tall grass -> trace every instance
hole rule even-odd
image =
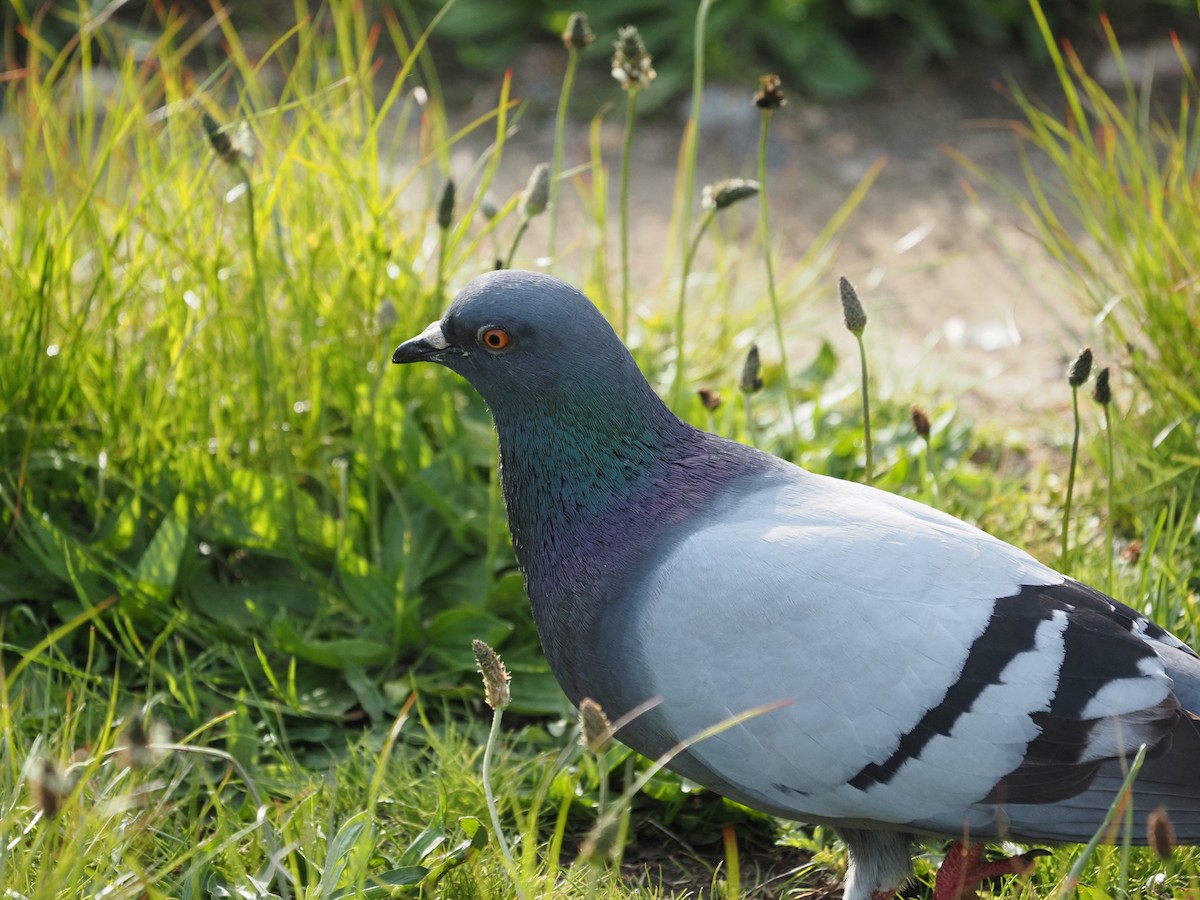
[[[145,659],[140,636],[167,627],[187,633],[247,634],[318,669],[378,664],[418,649],[424,631],[419,602],[460,593],[447,571],[469,584],[487,580],[476,555],[488,524],[437,505],[467,496],[488,477],[461,452],[430,467],[434,446],[468,444],[460,417],[435,418],[428,440],[406,427],[413,401],[448,413],[451,405],[417,377],[400,393],[383,383],[389,348],[436,310],[436,223],[430,209],[412,206],[422,169],[401,167],[414,146],[426,146],[426,166],[439,155],[442,113],[406,86],[417,57],[395,20],[372,29],[337,3],[252,60],[221,16],[225,57],[199,90],[186,58],[195,29],[168,17],[161,41],[136,53],[99,30],[86,30],[52,58],[33,51],[25,77],[8,81],[5,107],[23,126],[3,145],[9,178],[2,263],[15,287],[0,313],[8,351],[0,365],[0,386],[11,398],[0,433],[9,596],[60,617],[120,595],[120,612],[105,630],[135,667]],[[255,150],[224,166],[209,148],[200,121],[206,107],[230,123],[247,122]],[[380,89],[373,61],[387,35],[398,64]],[[105,95],[89,87],[108,69],[113,67],[123,88]],[[506,118],[501,106],[466,130]],[[449,256],[462,251],[462,233],[450,237]],[[324,639],[336,635],[349,642],[340,651]]]
[[[993,186],[1019,209],[1039,240],[1068,278],[1072,296],[1101,325],[1111,352],[1121,354],[1119,368],[1132,375],[1139,393],[1118,436],[1130,464],[1126,502],[1137,506],[1142,518],[1151,517],[1163,483],[1185,492],[1195,484],[1194,471],[1200,463],[1200,390],[1193,375],[1200,353],[1200,289],[1194,261],[1200,257],[1200,225],[1195,167],[1200,151],[1200,123],[1195,116],[1200,87],[1185,47],[1172,35],[1174,56],[1181,77],[1177,85],[1157,85],[1131,71],[1107,17],[1098,20],[1122,83],[1112,92],[1091,75],[1071,45],[1056,41],[1038,0],[1032,0],[1034,19],[1043,36],[1065,101],[1062,107],[1045,105],[1013,85],[1012,95],[1024,120],[1011,124],[1026,156],[1024,185],[1005,182],[963,159],[976,176]]]

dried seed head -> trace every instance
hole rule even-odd
[[[911,406],[911,417],[914,429],[920,438],[929,441],[931,430],[931,421],[929,415],[923,408],[918,405]]]
[[[710,412],[714,412],[718,410],[723,403],[723,399],[719,391],[704,388],[698,390],[698,394],[705,409]]]
[[[478,669],[483,678],[485,693],[485,700],[492,709],[499,710],[507,706],[511,699],[509,686],[510,676],[497,652],[483,641],[476,639],[472,643]]]
[[[520,203],[521,212],[524,217],[531,218],[545,211],[548,205],[550,189],[550,165],[542,163],[536,166],[530,176],[525,189],[522,193]]]
[[[26,776],[32,802],[46,819],[53,819],[61,808],[63,800],[69,789],[67,780],[57,763],[48,756],[32,762]]]
[[[390,331],[398,322],[398,313],[394,302],[389,298],[384,298],[380,303],[376,312],[376,328],[379,333],[385,333]]]
[[[1147,821],[1147,831],[1150,845],[1155,853],[1161,860],[1166,861],[1170,859],[1176,842],[1173,825],[1165,807],[1160,807],[1149,813]]]
[[[620,817],[609,810],[602,814],[580,846],[579,858],[589,865],[596,865],[616,859],[620,829]]]
[[[1086,382],[1090,374],[1093,362],[1093,354],[1090,348],[1084,348],[1080,353],[1069,369],[1068,378],[1069,385],[1073,388],[1078,388]]]
[[[149,740],[144,721],[140,713],[134,712],[129,717],[119,739],[120,755],[128,767],[138,767],[145,759],[148,754]]]
[[[208,113],[202,113],[202,125],[211,147],[221,160],[227,164],[232,165],[236,164],[240,161],[241,155],[240,151],[229,136]]]
[[[748,179],[733,178],[724,180],[705,186],[702,193],[702,206],[707,209],[723,210],[743,199],[754,196],[760,192],[760,184],[756,181]]]
[[[612,727],[600,704],[590,698],[584,698],[579,705],[579,719],[581,727],[581,743],[591,751],[598,753],[605,749],[612,737]]]
[[[856,336],[861,337],[867,323],[867,317],[856,292],[853,286],[846,278],[842,277],[839,281],[839,288],[846,328]]]
[[[453,222],[456,193],[455,183],[452,179],[448,179],[443,186],[438,205],[437,214],[437,223],[439,228],[443,230],[449,229]]]
[[[623,90],[642,90],[648,87],[656,76],[651,57],[635,25],[619,29],[618,38],[614,45],[614,55],[612,59],[612,76],[616,79]]]
[[[787,101],[783,91],[780,77],[775,74],[767,74],[760,77],[759,82],[759,88],[754,97],[755,104],[762,109],[776,109],[785,106]]]
[[[1112,398],[1110,382],[1110,367],[1104,367],[1098,372],[1093,391],[1093,398],[1100,404],[1106,406],[1110,403]]]
[[[594,41],[595,37],[589,25],[586,13],[577,11],[571,14],[568,24],[562,35],[562,39],[565,47],[578,51],[585,48]]]
[[[761,362],[759,350],[756,344],[752,344],[749,350],[743,366],[740,382],[740,389],[747,394],[752,394],[761,390],[764,384],[761,374]]]
[[[155,746],[166,743],[170,736],[166,725],[157,721],[147,722],[141,713],[136,711],[129,716],[118,742],[118,757],[126,767],[134,769],[150,768],[162,758],[163,752]]]

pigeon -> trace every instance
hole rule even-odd
[[[572,703],[592,698],[615,720],[640,708],[616,734],[624,744],[653,759],[706,732],[669,760],[674,771],[733,800],[773,815],[834,828],[849,849],[846,900],[884,900],[911,878],[914,843],[930,837],[953,840],[934,885],[936,900],[966,897],[986,878],[1030,871],[1039,851],[988,861],[982,854],[988,841],[1086,842],[1097,832],[1141,746],[1146,755],[1133,792],[1133,841],[1146,844],[1150,812],[1165,810],[1180,844],[1200,844],[1200,657],[1184,643],[1138,612],[955,517],[886,491],[809,472],[762,451],[701,431],[676,417],[654,391],[604,316],[578,289],[545,274],[505,269],[472,279],[440,319],[394,350],[394,363],[437,362],[464,377],[489,405],[498,435],[501,480],[514,547],[548,664]]]

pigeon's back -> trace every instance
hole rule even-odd
[[[1169,806],[1183,840],[1200,840],[1200,753],[1193,705],[1200,692],[1200,662],[1192,651],[1146,619],[960,520],[892,495],[788,467],[762,475],[724,498],[661,548],[611,629],[618,670],[639,689],[620,691],[620,705],[659,696],[663,703],[621,737],[651,754],[751,709],[781,705],[692,746],[676,765],[685,773],[748,804],[792,817],[853,827],[905,826],[915,831],[1085,841],[1098,827],[1120,784],[1114,777],[1145,742],[1151,755],[1138,807]]]

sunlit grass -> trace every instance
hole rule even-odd
[[[1092,75],[1071,45],[1055,38],[1038,2],[1031,4],[1065,99],[1065,106],[1046,105],[1014,85],[1011,92],[1023,120],[1011,123],[1024,155],[1024,184],[1010,184],[963,159],[973,174],[1012,201],[1050,256],[1059,264],[1073,295],[1062,302],[1077,302],[1098,323],[1119,366],[1113,369],[1114,403],[1126,412],[1117,436],[1128,466],[1123,476],[1128,489],[1120,505],[1143,519],[1151,517],[1167,483],[1172,491],[1195,491],[1200,394],[1193,374],[1200,351],[1200,289],[1194,261],[1200,256],[1200,226],[1195,165],[1200,148],[1200,125],[1195,114],[1200,87],[1185,47],[1172,35],[1173,49],[1181,76],[1177,83],[1157,85],[1131,69],[1106,16],[1098,20],[1122,83],[1112,92]]]

